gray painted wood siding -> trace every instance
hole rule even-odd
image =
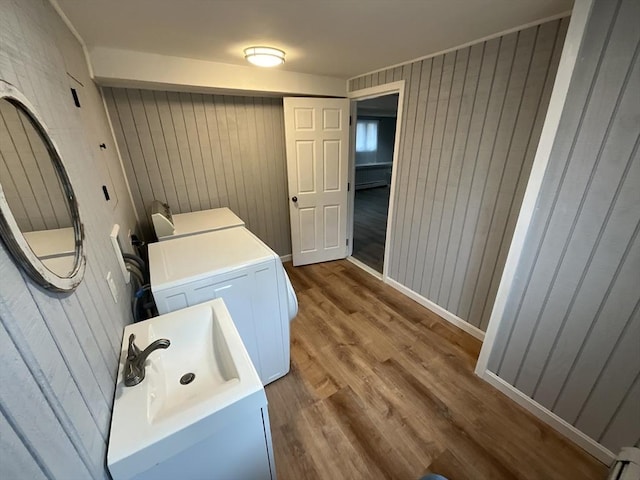
[[[25,114],[7,100],[0,102],[0,178],[2,182],[3,192],[18,225],[22,231],[26,232],[67,227],[71,227],[71,218],[60,181],[55,181],[57,175],[46,145]]]
[[[405,102],[397,174],[389,266],[390,277],[482,330],[486,329],[545,116],[569,19],[564,18],[424,60],[351,80],[349,86],[352,91],[405,78]]]
[[[155,199],[167,202],[176,214],[220,207],[228,207],[243,219],[250,230],[281,255],[291,254],[284,142],[284,123],[282,99],[198,94],[114,88],[105,88],[104,93],[119,145],[135,203],[145,234],[153,238],[148,218],[150,204]]]
[[[640,440],[640,290],[637,285],[640,278],[640,156],[638,150],[640,139],[640,31],[637,27],[640,5],[636,0],[607,1],[597,0],[591,13],[539,196],[524,248],[529,253],[520,260],[488,368],[503,379],[615,453],[620,447],[632,445]]]
[[[73,294],[61,295],[43,291],[20,272],[3,246],[0,250],[0,429],[0,478],[109,479],[105,467],[107,443],[123,325],[130,322],[128,286],[124,284],[109,238],[112,223],[119,223],[124,230],[135,228],[134,211],[126,195],[115,209],[102,196],[101,185],[105,183],[99,161],[118,161],[99,92],[88,76],[81,47],[48,2],[44,0],[0,0],[0,76],[23,92],[43,118],[60,150],[76,193],[86,234],[87,267],[84,279]],[[105,280],[108,270],[113,273],[120,299],[116,305]],[[78,88],[82,109],[75,108],[69,89]],[[124,176],[113,177],[118,192],[126,192]],[[96,119],[90,128],[82,119],[85,113]],[[104,142],[108,149],[102,153],[97,145]],[[72,79],[67,72],[73,75],[81,84]]]

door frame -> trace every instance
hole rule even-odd
[[[347,259],[369,273],[381,279],[386,283],[388,278],[388,262],[390,253],[391,237],[391,227],[394,214],[394,200],[397,181],[397,175],[399,163],[400,137],[402,126],[404,103],[405,79],[372,87],[352,91],[347,94],[350,101],[351,122],[349,136],[349,152],[348,183],[354,187],[349,189],[348,194],[347,229],[347,236],[349,243],[347,254]],[[357,117],[357,101],[380,97],[398,93],[398,100],[392,169],[386,232],[382,274],[367,266],[352,256],[353,248],[354,213],[355,199],[355,141]]]

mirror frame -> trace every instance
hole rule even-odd
[[[0,234],[3,242],[17,264],[32,280],[45,289],[56,292],[71,292],[75,290],[82,280],[86,266],[86,260],[84,250],[84,228],[81,222],[77,200],[59,151],[52,139],[42,119],[21,92],[11,84],[0,79],[0,101],[4,99],[8,101],[18,108],[25,114],[39,134],[46,147],[66,197],[74,231],[75,252],[73,270],[66,276],[60,276],[48,269],[32,250],[19,227],[11,210],[6,198],[0,181]]]

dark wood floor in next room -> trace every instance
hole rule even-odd
[[[346,261],[328,263],[287,269],[298,296],[300,307],[299,315],[291,324],[291,373],[266,387],[267,392],[278,480],[297,479],[389,479],[416,480],[429,471],[439,473],[452,480],[511,479],[604,479],[607,468],[474,375],[473,371],[480,347],[479,341],[450,325],[436,315]]]
[[[356,190],[355,197],[353,242],[353,257],[382,274],[384,255],[390,190],[388,186],[360,190]]]

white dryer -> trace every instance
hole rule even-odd
[[[152,291],[159,313],[163,314],[216,298],[223,298],[262,381],[265,385],[285,375],[289,370],[290,355],[289,332],[289,322],[297,313],[297,299],[279,256],[248,230],[243,227],[238,227],[149,244],[149,262]]]
[[[159,241],[164,241],[224,229],[245,226],[245,222],[228,208],[218,208],[179,214],[172,214],[170,206],[161,202],[156,200],[152,203],[151,210],[151,218],[155,233]]]

